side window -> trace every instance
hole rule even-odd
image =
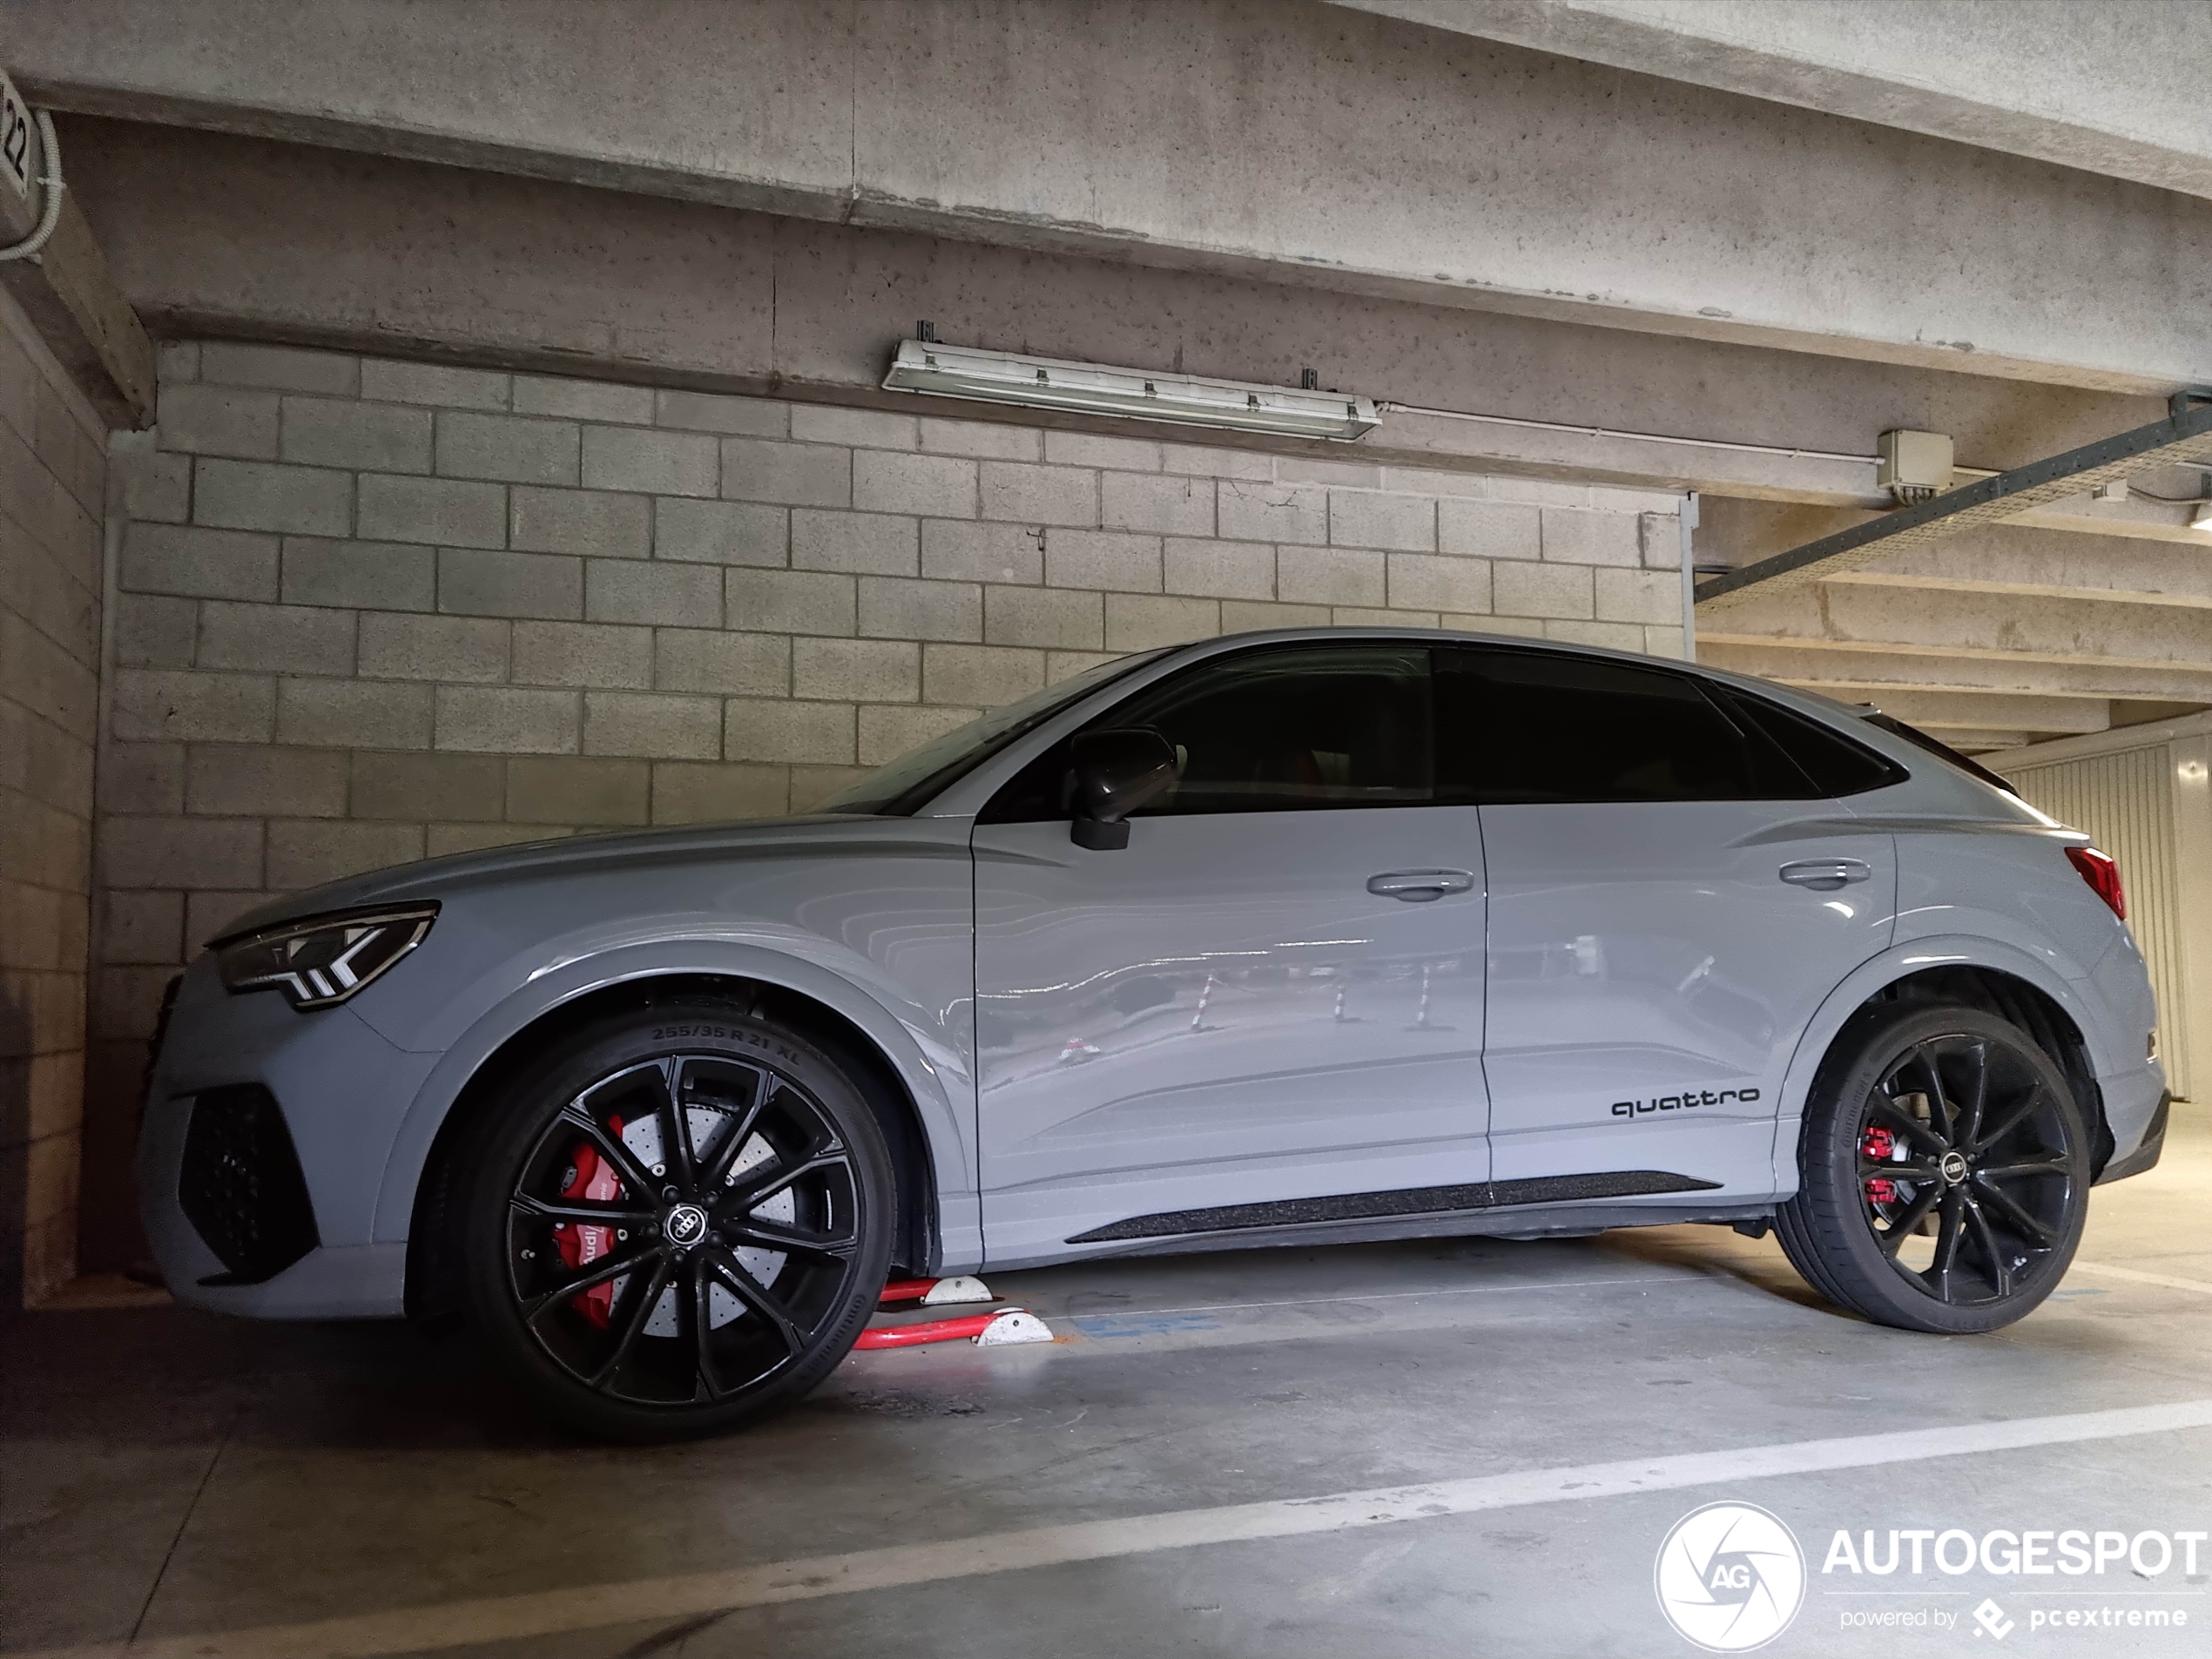
[[[1915,727],[1878,711],[1866,715],[1867,722],[1910,743],[1986,784],[2019,798],[2020,792],[2013,783]]]
[[[1089,724],[1095,729],[1146,727],[1157,731],[1177,752],[1178,779],[1173,789],[1139,816],[1264,812],[1427,805],[1434,801],[1430,656],[1426,648],[1379,644],[1273,648],[1211,661],[1140,692]],[[981,817],[985,822],[1031,821],[1067,816],[1073,790],[1064,743],[1034,761],[1003,788]]]
[[[1660,669],[1533,651],[1473,648],[1440,653],[1437,695],[1441,781],[1450,798],[1486,804],[1811,799],[1820,792],[1766,734],[1731,718],[1692,678]]]
[[[1779,705],[1734,687],[1723,687],[1718,693],[1747,724],[1757,728],[1780,747],[1808,777],[1821,797],[1835,798],[1857,794],[1904,781],[1909,775],[1904,768],[1849,738]]]

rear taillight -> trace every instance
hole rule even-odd
[[[2121,874],[2116,862],[2110,855],[2093,847],[2070,846],[2065,849],[2067,857],[2087,883],[2121,921],[2127,916],[2126,899]]]

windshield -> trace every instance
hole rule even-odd
[[[982,716],[900,756],[834,796],[817,810],[828,813],[909,816],[962,776],[1074,701],[1166,654],[1161,649],[1098,664],[1005,707]]]

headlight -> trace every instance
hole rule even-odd
[[[439,910],[435,903],[407,907],[314,917],[218,943],[215,947],[221,981],[233,994],[271,989],[280,991],[295,1009],[314,1009],[341,1003],[384,973],[426,936]]]

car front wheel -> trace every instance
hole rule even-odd
[[[800,1036],[724,1002],[694,1000],[618,1015],[583,1028],[505,1093],[479,1135],[463,1183],[462,1265],[469,1311],[498,1365],[554,1417],[589,1433],[623,1440],[670,1438],[726,1430],[803,1395],[845,1356],[875,1305],[890,1265],[894,1187],[882,1136],[860,1092],[829,1057]]]
[[[1777,1212],[1777,1232],[1793,1265],[1830,1299],[1878,1323],[1930,1332],[1971,1333],[2001,1328],[2033,1311],[2062,1278],[2082,1233],[2090,1183],[2088,1136],[2081,1109],[2058,1066],[2020,1028],[1978,1009],[1897,1002],[1863,1010],[1836,1042],[1808,1102],[1800,1145],[1800,1190]]]

